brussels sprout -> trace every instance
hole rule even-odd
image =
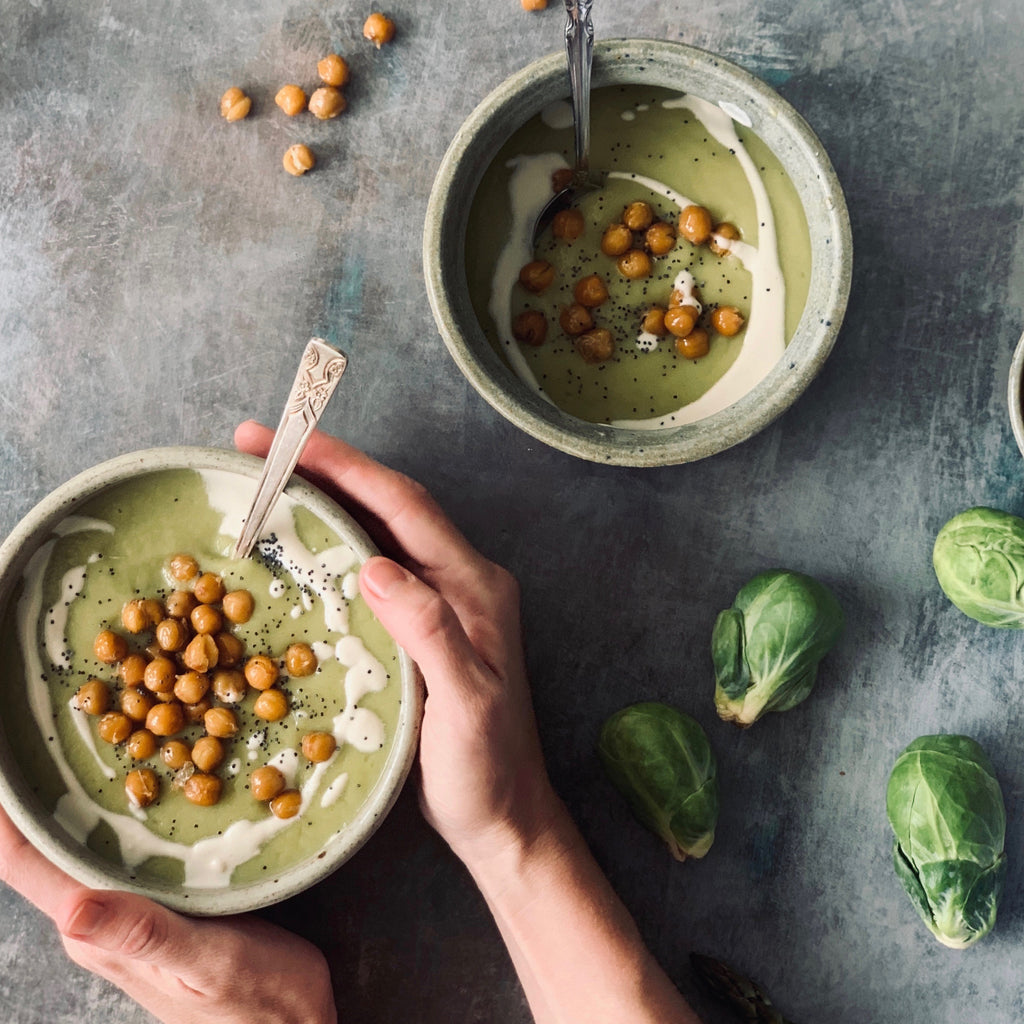
[[[637,818],[665,841],[677,860],[703,857],[712,845],[719,810],[716,761],[702,727],[691,717],[669,706],[654,702],[645,702],[626,707],[610,717],[602,726],[597,750],[611,781],[626,798]]]
[[[766,712],[788,710],[806,698],[815,684],[818,663],[838,640],[844,625],[844,613],[829,589],[808,575],[776,568],[757,575],[741,588],[731,607],[718,614],[712,634],[711,649],[716,678],[715,701],[719,716],[746,729]]]
[[[940,942],[952,948],[967,948],[993,928],[1005,877],[1005,811],[1001,791],[990,761],[976,740],[960,735],[920,736],[899,755],[888,781],[886,803],[889,820],[896,837],[893,853],[895,872],[925,923]]]
[[[940,586],[952,603],[969,617],[989,626],[1020,629],[1024,627],[1024,519],[992,508],[977,507],[969,509],[952,518],[938,533],[933,548],[933,566]]]

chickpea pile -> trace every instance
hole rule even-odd
[[[94,637],[94,657],[117,674],[119,686],[93,676],[78,688],[74,700],[75,708],[95,718],[97,734],[104,742],[123,747],[132,762],[158,762],[170,773],[171,787],[198,806],[212,806],[220,800],[223,784],[217,770],[227,758],[229,743],[240,733],[239,706],[252,695],[251,712],[263,722],[277,722],[289,714],[290,704],[281,670],[289,677],[311,676],[318,668],[317,655],[307,643],[291,643],[280,660],[266,654],[249,654],[232,627],[249,621],[256,607],[249,590],[227,591],[221,576],[202,571],[194,556],[179,553],[170,558],[165,569],[175,588],[164,598],[134,598],[124,603],[119,620],[125,634],[147,642],[142,649],[133,649],[124,633],[106,627]],[[268,764],[250,774],[250,793],[280,819],[296,815],[301,805],[301,793],[287,786],[284,774]],[[159,800],[163,784],[156,768],[142,763],[127,772],[124,785],[129,802],[136,807],[146,807]],[[311,731],[301,738],[303,754],[313,764],[327,760],[337,748],[333,734]]]
[[[694,246],[706,245],[719,257],[730,253],[730,242],[739,238],[739,231],[730,223],[715,223],[706,207],[691,205],[682,210],[675,225],[659,217],[648,202],[636,199],[625,206],[619,219],[605,227],[600,244],[601,254],[614,260],[617,273],[624,279],[633,281],[650,277],[657,259],[673,251],[680,235]],[[685,359],[698,360],[709,353],[711,331],[728,338],[736,335],[746,322],[738,307],[716,305],[705,318],[697,288],[684,291],[671,290],[666,303],[651,305],[643,314],[639,330],[656,338],[672,335],[677,353]],[[606,280],[599,273],[591,273],[574,282],[573,302],[559,312],[559,325],[585,363],[598,364],[613,358],[616,341],[611,331],[598,325],[595,312],[611,297]],[[539,346],[547,339],[548,321],[541,311],[529,308],[519,313],[512,321],[512,335],[524,345]],[[524,265],[519,272],[519,286],[532,294],[542,294],[555,280],[556,270],[548,260],[536,259]],[[555,214],[551,229],[555,241],[574,242],[585,229],[583,213],[573,207]],[[552,181],[553,190],[557,192],[567,184],[556,174]]]

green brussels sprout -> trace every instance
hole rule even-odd
[[[933,567],[941,588],[953,604],[968,616],[983,624],[995,627],[1019,629],[1024,628],[1024,519],[992,508],[976,507],[964,511],[947,522],[938,533],[933,548]]]
[[[844,613],[830,590],[810,576],[778,568],[757,575],[741,588],[731,607],[719,613],[712,632],[711,649],[716,678],[715,703],[720,717],[746,729],[767,712],[788,710],[805,699],[815,685],[818,663],[836,643],[844,627]]]
[[[917,911],[939,941],[950,948],[966,948],[988,933],[994,925],[1006,873],[1005,838],[1005,810],[1001,791],[990,760],[977,742],[963,735],[937,735],[919,737],[900,754],[889,778],[886,800],[888,818],[896,837],[893,853],[894,869]]]
[[[656,702],[645,702],[629,706],[612,715],[604,724],[599,737],[598,752],[610,780],[625,797],[637,818],[667,843],[672,854],[679,860],[703,857],[712,845],[719,809],[716,761],[704,731],[697,721],[672,707]]]

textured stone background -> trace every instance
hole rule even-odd
[[[731,1019],[698,992],[685,960],[691,948],[719,955],[757,976],[791,1018],[810,1024],[1010,1024],[1024,1019],[1024,861],[1022,637],[977,627],[947,604],[930,572],[930,544],[943,521],[971,503],[1024,511],[1022,462],[1010,432],[1005,396],[1009,361],[1022,326],[1024,11],[1018,0],[648,0],[597,4],[598,35],[673,38],[718,51],[777,87],[821,136],[847,193],[857,254],[847,321],[826,369],[791,411],[755,439],[703,463],[656,471],[587,465],[535,443],[496,415],[461,378],[436,334],[423,289],[419,233],[434,172],[449,141],[474,104],[511,72],[561,45],[561,8],[528,16],[516,1],[390,4],[401,36],[379,53],[359,37],[367,7],[349,2],[0,0],[0,534],[68,476],[119,451],[170,443],[229,445],[233,424],[250,415],[275,422],[302,344],[315,333],[339,342],[353,362],[325,426],[425,482],[479,547],[520,576],[538,718],[553,778],[661,961],[712,1024]],[[411,790],[369,846],[319,888],[270,912],[328,950],[345,1022],[526,1022],[529,1018],[496,930],[465,872],[420,819]],[[997,931],[968,953],[947,952],[927,934],[892,875],[884,787],[895,753],[918,734],[943,730],[974,734],[995,761],[1008,803],[1010,868]],[[708,638],[714,617],[751,574],[784,563],[827,580],[848,610],[848,630],[807,703],[741,734],[714,717]],[[704,862],[678,865],[631,818],[602,775],[593,748],[604,716],[638,698],[669,699],[702,720],[720,757],[724,809],[715,846]],[[66,962],[48,921],[7,890],[0,892],[0,1019],[11,1024],[141,1024],[148,1015]],[[351,107],[342,120],[308,128],[274,115],[273,92],[331,47],[352,59]],[[280,152],[302,134],[322,156],[316,173],[295,181],[280,171]],[[236,82],[252,91],[257,116],[229,127],[216,115],[219,93]]]

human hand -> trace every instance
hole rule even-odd
[[[277,1024],[334,1024],[337,1020],[327,963],[319,950],[301,938],[254,916],[201,919],[187,918],[138,895],[115,891],[95,891],[81,885],[47,860],[21,834],[0,807],[0,878],[53,919],[69,957],[81,966],[113,983],[166,1024],[251,1024],[255,1021],[273,1021]]]
[[[337,439],[317,432],[306,446],[298,470],[349,509],[382,550],[394,556],[369,559],[360,572],[361,594],[386,629],[422,670],[427,690],[420,745],[421,805],[426,819],[469,866],[515,843],[529,842],[546,828],[549,821],[564,812],[548,782],[533,716],[522,650],[518,585],[509,573],[480,555],[464,538],[422,486]],[[241,450],[265,457],[274,435],[269,429],[247,421],[236,430],[235,443]]]

